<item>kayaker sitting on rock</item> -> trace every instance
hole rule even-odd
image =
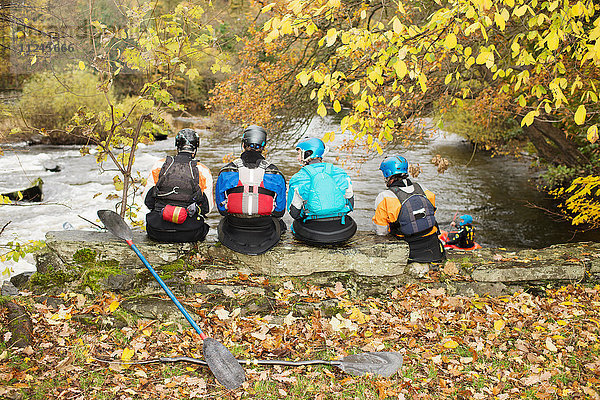
[[[294,220],[292,227],[292,232],[297,239],[313,244],[338,244],[348,240],[354,235],[357,229],[356,222],[347,214],[353,210],[354,198],[352,183],[346,172],[340,168],[322,160],[325,150],[324,142],[317,138],[302,139],[297,145],[298,161],[304,166],[290,179],[288,193],[288,211]]]
[[[471,248],[475,246],[474,235],[475,228],[472,226],[473,220],[472,216],[468,214],[465,214],[458,217],[457,223],[454,221],[451,222],[451,226],[454,227],[458,226],[458,231],[453,231],[448,234],[448,240],[444,243],[447,245],[454,245],[460,248],[466,249]]]
[[[388,189],[378,194],[375,201],[375,214],[372,219],[375,227],[376,234],[383,235],[390,233],[408,242],[409,246],[409,262],[419,262],[423,263],[443,261],[446,257],[444,247],[438,238],[439,228],[434,214],[435,210],[435,197],[434,193],[422,187],[417,183],[413,183],[408,177],[408,161],[402,156],[389,156],[382,161],[379,168],[382,172]]]
[[[231,162],[221,169],[217,181],[215,191],[217,206],[220,214],[224,216],[218,227],[218,237],[220,242],[230,249],[245,254],[261,254],[273,247],[279,240],[282,232],[286,229],[285,224],[281,219],[285,212],[286,200],[286,184],[284,176],[275,165],[267,161],[262,154],[267,140],[267,133],[265,129],[255,125],[245,128],[242,139],[242,154],[239,158]]]
[[[212,195],[212,177],[209,169],[194,159],[199,143],[199,136],[194,130],[187,128],[178,132],[175,139],[175,145],[178,153],[175,157],[169,156],[157,162],[153,167],[148,177],[145,191],[145,204],[150,211],[146,216],[146,228],[148,236],[152,239],[162,242],[192,242],[204,240],[210,227],[205,223],[205,215],[210,211],[213,202]]]

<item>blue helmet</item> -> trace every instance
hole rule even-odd
[[[388,178],[394,175],[401,174],[408,174],[408,162],[404,157],[400,156],[391,156],[384,159],[381,163],[379,169],[382,171],[384,178]]]
[[[302,160],[306,160],[314,158],[322,158],[325,152],[325,146],[324,142],[320,139],[316,138],[305,138],[300,141],[296,146],[296,150],[301,150],[301,156]]]
[[[461,215],[458,219],[458,224],[459,226],[463,226],[467,224],[472,224],[473,222],[473,218],[472,216],[468,214],[463,214],[465,215]]]

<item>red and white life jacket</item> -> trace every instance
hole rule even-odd
[[[270,164],[264,160],[261,160],[257,168],[249,168],[244,165],[241,159],[237,159],[233,161],[238,170],[239,180],[237,186],[226,191],[227,199],[227,212],[234,214],[239,214],[248,216],[271,215],[274,209],[276,193],[264,187],[264,177],[265,171]]]

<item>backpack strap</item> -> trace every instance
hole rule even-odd
[[[263,159],[264,160],[261,160],[258,166],[258,168],[260,168],[266,171],[270,164],[270,163]]]
[[[311,183],[313,179],[318,173],[315,167],[311,165],[307,165],[302,168],[302,170],[308,174],[311,179]]]
[[[189,162],[190,173],[192,186],[196,188],[196,191],[200,190],[201,192],[200,181],[199,172],[197,166],[197,160],[193,159]]]
[[[163,165],[163,168],[170,160],[170,163],[166,168],[164,172],[159,178],[155,185],[157,188],[163,182],[169,170],[174,163],[174,158],[171,156],[167,156]]]
[[[238,169],[244,167],[243,160],[242,162],[241,158],[238,158],[232,161],[232,162]]]

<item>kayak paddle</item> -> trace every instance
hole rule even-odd
[[[175,296],[144,257],[132,241],[133,237],[132,232],[120,215],[110,210],[98,210],[97,215],[104,224],[107,230],[117,237],[126,241],[152,275],[198,334],[199,334],[203,341],[203,353],[207,364],[210,369],[219,383],[231,390],[240,387],[245,380],[245,371],[226,347],[217,341],[208,337],[200,328],[181,304]]]
[[[240,364],[253,365],[272,365],[297,366],[321,364],[334,366],[351,375],[360,376],[368,373],[385,377],[389,377],[395,374],[403,364],[403,357],[400,353],[394,352],[367,352],[347,356],[337,360],[328,361],[324,360],[293,361],[275,360],[237,360]],[[148,360],[128,361],[112,360],[93,357],[98,361],[107,363],[128,364],[132,364],[136,365],[140,364],[163,363],[186,362],[201,365],[208,365],[207,361],[190,357],[178,356],[180,357],[162,357]]]

